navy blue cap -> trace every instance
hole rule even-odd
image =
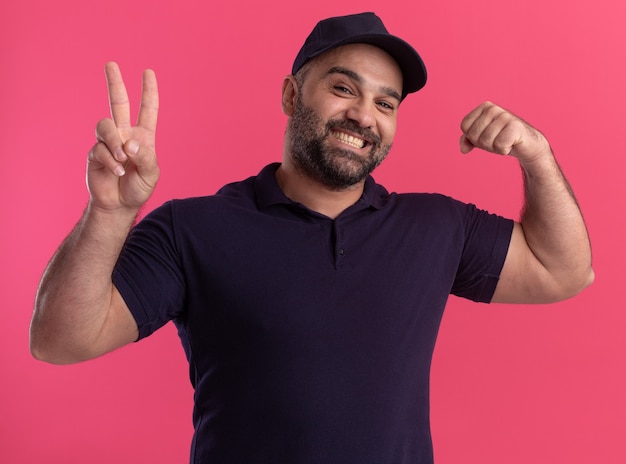
[[[425,66],[421,58],[414,48],[404,40],[390,34],[379,17],[371,12],[329,18],[318,22],[297,55],[292,68],[292,75],[296,73],[307,61],[327,51],[343,45],[358,43],[370,44],[380,48],[393,57],[398,64],[403,74],[403,86],[402,99],[408,94],[420,90],[426,83],[427,75]]]

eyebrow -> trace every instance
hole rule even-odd
[[[326,76],[333,74],[342,74],[347,76],[353,80],[358,83],[362,83],[363,81],[362,77],[354,71],[340,66],[331,67],[327,72]],[[390,97],[397,99],[398,101],[402,101],[401,95],[393,88],[388,86],[384,86],[380,88],[383,93]]]

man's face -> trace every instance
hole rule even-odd
[[[339,190],[348,188],[361,182],[384,160],[391,147],[396,128],[397,113],[402,87],[402,75],[397,64],[387,53],[376,47],[363,44],[355,44],[341,47],[326,53],[311,63],[301,84],[299,95],[296,99],[288,130],[291,156],[295,165],[302,173],[332,189]]]

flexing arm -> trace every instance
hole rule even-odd
[[[462,122],[461,152],[467,153],[476,147],[498,154],[515,156],[523,169],[525,188],[525,203],[520,222],[515,224],[510,246],[497,288],[492,301],[511,303],[547,303],[570,298],[592,283],[594,276],[591,263],[591,247],[584,220],[572,191],[558,165],[547,140],[539,131],[509,112],[487,101],[470,113]]]
[[[136,127],[130,123],[130,106],[119,68],[115,63],[107,63],[106,70],[112,118],[99,121],[96,130],[97,143],[88,155],[87,182],[90,194],[90,201],[80,221],[53,257],[42,278],[36,299],[30,334],[31,352],[36,358],[55,363],[71,363],[93,358],[137,339],[138,330],[133,317],[111,281],[111,274],[127,235],[133,224],[139,208],[146,202],[155,187],[159,174],[155,151],[155,136],[158,108],[158,93],[155,74],[149,70],[144,72],[142,96]]]

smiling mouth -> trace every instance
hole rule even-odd
[[[339,131],[331,131],[331,135],[341,142],[356,148],[360,149],[365,147],[369,143],[365,140]]]

